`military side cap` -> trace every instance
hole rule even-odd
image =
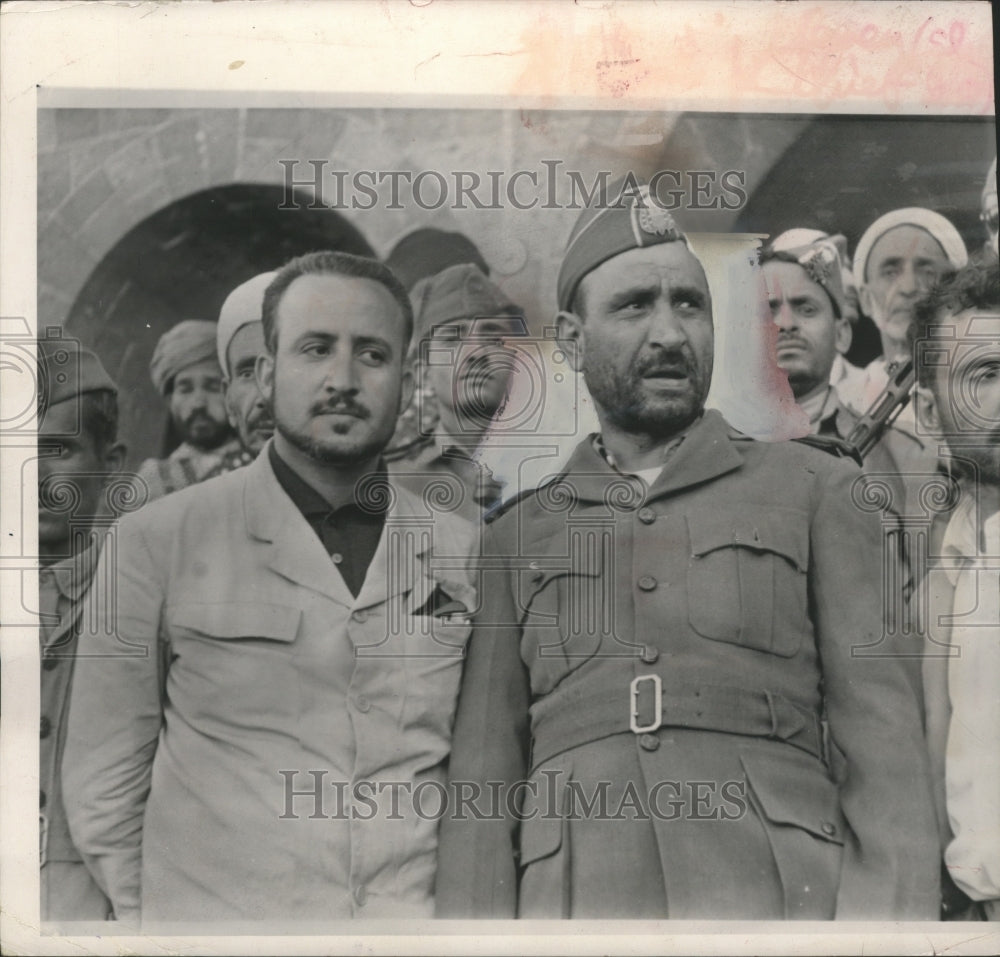
[[[594,202],[581,213],[570,235],[559,272],[557,283],[558,309],[568,310],[581,280],[591,271],[604,262],[628,250],[677,241],[688,242],[671,214],[650,194],[648,185],[629,177],[609,187],[606,193],[599,192]]]
[[[79,396],[89,392],[107,391],[117,394],[117,387],[95,353],[82,347],[76,340],[59,338],[38,340],[38,398],[40,406],[44,408]]]
[[[770,259],[795,263],[801,266],[811,280],[822,287],[833,304],[837,317],[844,317],[846,298],[844,283],[844,263],[847,257],[846,237],[839,234],[832,236],[815,230],[793,229],[781,234],[762,253],[761,259],[765,262]]]
[[[150,367],[150,375],[154,386],[161,395],[165,395],[172,380],[183,369],[202,361],[216,358],[216,323],[199,320],[184,320],[173,327],[160,338],[155,347]]]
[[[476,245],[463,234],[430,227],[424,227],[412,231],[398,241],[386,258],[385,264],[396,276],[407,291],[411,292],[418,281],[434,275],[451,266],[464,263],[471,263],[479,267],[483,274],[489,276],[490,269]]]
[[[476,265],[468,263],[452,266],[435,275],[421,280],[415,285],[411,294],[414,309],[415,327],[414,341],[418,342],[429,335],[434,326],[455,320],[521,312],[520,308],[486,277]]]
[[[216,329],[216,342],[219,365],[227,377],[231,376],[228,366],[228,348],[237,332],[245,326],[257,322],[262,322],[262,310],[264,293],[278,272],[270,271],[258,275],[238,286],[227,297],[222,306]]]

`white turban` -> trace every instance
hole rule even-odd
[[[956,270],[966,266],[968,259],[967,250],[959,233],[947,219],[934,211],[918,207],[911,207],[892,211],[882,216],[869,226],[860,239],[856,248],[853,263],[854,278],[859,287],[866,283],[865,271],[871,251],[878,240],[889,231],[897,227],[907,225],[922,229],[938,242],[952,266]]]
[[[237,287],[228,295],[221,308],[216,333],[216,341],[219,365],[228,379],[232,376],[228,366],[228,348],[237,332],[244,326],[262,321],[262,310],[264,293],[278,272],[270,271],[256,276]]]

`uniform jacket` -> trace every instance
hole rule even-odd
[[[442,824],[437,909],[443,916],[847,918],[937,917],[938,867],[934,817],[922,731],[917,660],[903,657],[881,627],[879,519],[851,502],[858,467],[795,443],[759,444],[731,431],[718,413],[708,411],[689,433],[650,488],[614,471],[586,440],[578,447],[561,478],[521,501],[488,527],[484,555],[500,557],[500,570],[482,575],[483,606],[476,618],[459,704],[450,770],[453,786],[490,794],[489,781],[515,785],[526,803],[500,802],[501,811],[447,816]],[[662,726],[655,727],[654,674],[662,685]],[[827,748],[817,745],[821,714],[828,729]]]
[[[351,916],[419,916],[431,913],[437,837],[437,818],[415,814],[402,786],[443,780],[468,621],[460,614],[475,604],[467,566],[475,529],[452,515],[434,515],[417,495],[393,483],[385,528],[360,593],[353,598],[318,537],[277,482],[266,453],[244,468],[178,493],[121,520],[115,550],[101,560],[117,562],[117,628],[109,628],[107,608],[89,608],[99,626],[84,631],[79,644],[88,655],[79,665],[64,767],[71,832],[109,891],[117,916],[144,920],[333,919]],[[157,642],[169,649],[162,708]]]
[[[43,613],[55,616],[51,629],[42,627],[40,721],[40,792],[41,920],[105,920],[111,912],[110,904],[90,874],[71,839],[67,823],[59,771],[64,749],[83,597],[91,583],[99,554],[102,531],[97,530],[89,546],[74,556],[43,570],[41,575],[52,575],[56,598],[55,608],[42,607]]]

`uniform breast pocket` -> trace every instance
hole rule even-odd
[[[595,655],[603,642],[613,631],[614,596],[603,594],[608,584],[600,574],[579,569],[564,570],[550,570],[529,576],[527,586],[522,589],[524,616],[522,622],[523,633],[522,656],[530,670],[532,690],[536,694],[547,694],[561,679]]]
[[[798,651],[808,624],[807,568],[808,564],[808,520],[805,514],[788,509],[720,511],[687,517],[691,549],[687,572],[689,624],[700,636],[790,658]]]

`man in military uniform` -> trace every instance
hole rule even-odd
[[[455,265],[415,283],[411,296],[414,306],[415,328],[413,358],[417,379],[417,415],[421,422],[421,437],[389,457],[397,471],[412,472],[419,482],[438,475],[453,476],[461,482],[462,512],[473,519],[501,502],[502,486],[476,457],[482,439],[506,401],[513,365],[503,340],[528,333],[522,311],[472,263]],[[432,398],[436,417],[432,431],[425,431],[430,424],[421,415],[423,399]]]
[[[39,420],[38,503],[39,552],[42,565],[39,578],[41,659],[40,833],[41,843],[41,920],[106,920],[111,905],[85,865],[68,831],[60,775],[83,596],[89,589],[108,524],[98,520],[110,513],[104,500],[108,484],[122,468],[125,448],[117,440],[118,411],[115,385],[96,356],[72,340],[41,341],[39,346],[40,396]]]
[[[218,361],[224,376],[225,404],[230,424],[237,433],[242,447],[238,464],[247,464],[256,457],[273,433],[273,423],[270,411],[256,380],[255,373],[257,358],[265,352],[262,319],[262,309],[264,292],[277,273],[273,271],[256,276],[234,289],[223,303],[216,330]]]
[[[455,806],[443,820],[436,902],[442,916],[716,918],[935,918],[938,888],[934,817],[919,705],[919,669],[882,634],[878,521],[850,501],[857,465],[798,443],[760,443],[732,431],[717,412],[704,410],[713,360],[712,307],[705,272],[671,217],[642,190],[583,211],[571,235],[558,278],[559,336],[594,400],[602,432],[581,442],[560,477],[522,499],[487,527],[481,578],[482,601],[467,654],[449,769]]]
[[[223,376],[217,360],[216,323],[198,320],[184,320],[173,327],[158,340],[151,362],[150,371],[152,383],[167,403],[173,426],[183,440],[165,459],[146,459],[138,470],[140,493],[150,501],[240,466],[241,445],[238,438],[231,433],[223,397]]]

